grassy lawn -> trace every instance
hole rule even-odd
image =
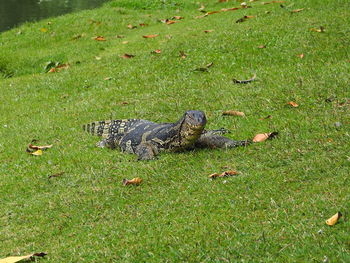
[[[39,262],[350,262],[350,182],[349,178],[350,156],[350,88],[350,33],[349,2],[345,0],[298,0],[281,3],[264,4],[260,1],[248,2],[251,8],[215,13],[203,17],[198,1],[114,0],[98,9],[71,14],[34,23],[29,23],[0,35],[0,201],[0,258],[43,251],[49,254]],[[181,153],[162,153],[157,160],[140,162],[132,155],[94,147],[99,139],[83,132],[82,125],[95,120],[137,118],[160,122],[175,122],[185,111],[190,109],[203,110],[208,117],[207,129],[228,128],[232,139],[248,139],[258,133],[279,131],[279,138],[239,149],[221,150],[198,150]],[[206,12],[241,6],[237,1],[220,2],[206,0],[202,1]],[[25,152],[32,139],[40,140],[36,144],[54,144],[41,156],[33,156]],[[208,175],[231,169],[239,171],[239,176],[210,181]],[[50,61],[70,65],[59,72],[46,73],[45,66]],[[122,178],[142,177],[143,183],[137,187],[122,186]],[[324,221],[340,210],[343,216],[334,227],[327,226]],[[223,110],[236,110],[245,112],[245,117],[222,116]],[[255,72],[258,78],[250,84],[234,84],[232,79],[249,79]],[[176,23],[168,25],[159,21],[174,16],[184,17]],[[194,70],[212,62],[207,73]],[[120,58],[125,54],[133,54],[133,59]],[[245,16],[253,16],[240,23],[235,22]],[[95,36],[103,36],[106,41],[95,41]],[[295,108],[286,104],[295,101],[299,106]],[[142,38],[155,33],[156,38]],[[158,49],[162,50],[159,55],[151,52]],[[61,176],[48,178],[63,171]],[[188,56],[181,59],[181,51]],[[138,28],[129,29],[129,24]],[[302,8],[300,12],[290,12]]]

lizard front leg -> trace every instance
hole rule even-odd
[[[135,154],[138,156],[138,160],[150,160],[155,159],[158,154],[158,150],[156,146],[148,142],[146,142],[138,145],[135,150]]]

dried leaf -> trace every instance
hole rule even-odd
[[[207,12],[206,15],[210,15],[218,13],[220,13],[220,11],[209,11],[211,12]]]
[[[54,174],[51,175],[47,178],[50,179],[54,177],[58,177],[64,174],[66,172],[61,171],[63,172],[61,172]]]
[[[204,30],[205,33],[210,33],[214,31],[215,30]]]
[[[2,259],[0,259],[0,263],[13,263],[18,262],[24,260],[30,260],[34,257],[43,257],[48,254],[47,253],[42,252],[38,253],[35,253],[24,256],[15,256],[9,257]]]
[[[262,142],[268,139],[272,139],[276,137],[278,134],[278,132],[274,132],[270,133],[266,133],[254,135],[256,136],[253,138],[253,142]]]
[[[59,64],[55,67],[51,68],[48,72],[50,73],[59,72],[63,70],[64,69],[65,69],[69,68],[69,64]]]
[[[138,177],[132,179],[131,180],[125,179],[123,179],[123,182],[122,182],[124,186],[129,185],[140,185],[142,181],[142,179]]]
[[[178,22],[179,21],[172,20],[168,20],[167,18],[166,24],[170,25]]]
[[[246,84],[255,80],[256,78],[256,74],[254,74],[253,77],[247,80],[241,80],[233,79],[233,82],[237,84]]]
[[[28,148],[35,150],[39,150],[39,149],[41,150],[45,150],[51,148],[52,148],[53,145],[38,146],[31,144],[30,145],[29,143]]]
[[[123,41],[122,44],[128,44],[130,42],[128,41]]]
[[[125,54],[121,56],[121,58],[128,59],[135,57],[135,55],[125,53]]]
[[[304,54],[302,53],[300,54],[297,55],[297,56],[302,59],[303,57],[304,59]]]
[[[148,26],[148,24],[142,23],[140,23],[139,26],[143,27]]]
[[[180,20],[184,18],[181,16],[175,16],[171,18],[173,19]]]
[[[265,45],[261,45],[257,47],[260,49],[266,48],[266,46]]]
[[[153,34],[149,35],[144,35],[143,38],[154,38],[158,36],[158,34]]]
[[[326,219],[326,224],[330,226],[332,226],[336,224],[341,217],[342,216],[341,212],[337,212],[337,213],[327,220]]]
[[[304,8],[299,8],[301,9],[296,9],[291,11],[291,13],[296,13],[300,12],[304,10]]]
[[[184,51],[180,51],[179,54],[180,52],[180,56],[183,60],[184,59],[187,57],[187,53],[186,55]]]
[[[109,80],[112,80],[114,78],[110,77],[107,77],[103,79],[107,81]]]
[[[311,28],[310,31],[312,31],[316,32],[321,33],[325,32],[325,30],[323,26],[318,27],[320,28]]]
[[[130,24],[129,25],[128,23],[127,28],[132,29],[138,28],[136,27],[138,26],[134,26]]]
[[[225,8],[221,9],[222,12],[231,11],[233,11],[241,9],[241,8],[236,7],[234,8]]]
[[[237,20],[236,23],[241,23],[247,20],[248,19],[256,17],[254,16],[247,16],[247,15]]]
[[[226,171],[220,174],[218,173],[214,173],[208,176],[209,178],[214,179],[218,178],[219,177],[225,177],[237,175],[240,173],[234,170],[229,170],[227,171]]]
[[[298,107],[299,106],[296,102],[292,101],[288,102],[287,104],[293,107]]]
[[[94,40],[99,41],[106,41],[106,39],[102,36],[97,36],[93,38]]]
[[[159,49],[157,49],[151,52],[153,54],[160,54],[161,52],[161,50]]]
[[[271,1],[269,2],[262,2],[263,5],[265,5],[273,3],[284,3],[287,1]]]
[[[231,116],[239,116],[243,117],[245,116],[244,112],[236,111],[233,110],[230,110],[222,112],[222,115]]]

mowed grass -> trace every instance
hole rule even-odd
[[[0,157],[0,258],[43,251],[49,254],[39,262],[350,262],[350,246],[349,117],[350,20],[348,15],[349,5],[348,1],[286,1],[281,8],[279,3],[264,5],[259,1],[249,3],[252,8],[216,13],[200,19],[199,5],[191,1],[124,1],[111,1],[101,8],[27,24],[0,35]],[[132,155],[94,147],[99,139],[83,132],[81,126],[94,120],[136,118],[162,122],[175,122],[187,109],[203,110],[207,116],[209,130],[224,127],[232,131],[227,136],[234,139],[252,138],[257,133],[279,131],[279,138],[243,148],[226,150],[198,150],[182,153],[162,153],[156,161],[140,162]],[[41,156],[31,156],[24,150],[33,139],[39,140],[38,144],[54,144]],[[206,12],[239,6],[238,2],[203,1]],[[56,73],[44,73],[47,61],[68,63],[71,67]],[[240,176],[210,181],[208,174],[234,169],[240,172]],[[140,177],[145,181],[138,187],[122,187],[122,178]],[[344,215],[336,226],[328,227],[324,221],[340,210]],[[246,117],[226,117],[221,114],[223,110],[245,111]],[[249,79],[255,72],[258,80],[246,85],[233,84],[232,79]],[[169,25],[157,21],[175,16],[185,17],[177,23]],[[206,72],[193,71],[211,62],[213,66]],[[255,16],[242,23],[235,22],[244,15]],[[286,104],[293,100],[300,105],[296,109]],[[321,26],[326,30],[321,33],[309,30]],[[159,34],[157,38],[145,39],[142,35]],[[120,58],[124,53],[136,55],[130,59]],[[94,41],[95,36],[104,36],[106,41]],[[60,177],[47,178],[59,172],[65,172]],[[290,13],[297,8],[305,8],[300,13]],[[160,49],[162,54],[151,54],[155,49]],[[181,51],[187,54],[185,60],[179,56]],[[135,29],[128,29],[127,24],[139,26]],[[270,115],[272,119],[260,119]]]

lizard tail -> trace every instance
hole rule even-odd
[[[87,125],[83,125],[83,130],[93,135],[96,135],[102,137],[107,137],[109,132],[109,128],[111,124],[111,121],[109,120],[105,120],[107,121],[98,121],[86,124]]]

